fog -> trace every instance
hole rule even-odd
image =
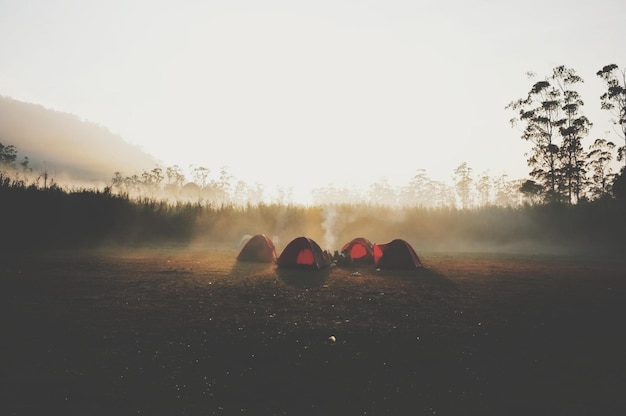
[[[39,105],[27,103],[0,96],[0,143],[6,146],[11,145],[16,146],[20,162],[26,156],[29,161],[29,167],[36,175],[46,172],[66,184],[70,179],[84,183],[101,183],[110,179],[115,171],[132,172],[154,168],[157,164],[157,160],[139,148],[128,143],[120,136],[113,133],[103,126],[81,119],[77,116],[52,110]]]
[[[84,188],[64,188],[50,181],[45,188],[41,177],[34,178],[32,183],[18,179],[23,173],[8,174],[4,171],[0,176],[0,218],[4,218],[2,246],[6,249],[37,247],[41,248],[176,245],[180,247],[206,249],[211,247],[238,248],[244,235],[264,234],[271,238],[279,251],[296,237],[305,236],[314,239],[322,248],[333,252],[355,237],[364,237],[376,244],[399,238],[406,240],[420,253],[432,251],[457,252],[468,251],[526,253],[572,253],[595,254],[618,252],[624,248],[623,200],[607,199],[575,205],[531,205],[474,207],[470,209],[454,207],[394,206],[371,204],[323,204],[307,206],[279,203],[265,203],[238,205],[230,203],[188,202],[160,199],[145,196],[135,198],[108,187],[102,189]]]
[[[614,254],[624,248],[620,235],[624,230],[619,221],[620,211],[619,206],[609,207],[592,206],[584,208],[570,207],[519,207],[515,208],[495,207],[467,210],[436,208],[390,208],[362,205],[325,206],[304,208],[293,206],[289,207],[271,205],[259,208],[251,208],[223,213],[230,221],[211,220],[211,224],[200,218],[196,227],[195,247],[209,246],[215,243],[234,248],[238,247],[244,235],[264,234],[271,238],[279,251],[293,239],[300,236],[306,236],[314,240],[324,249],[332,252],[357,237],[364,237],[375,243],[384,243],[400,237],[413,246],[419,255],[435,252],[461,253],[466,252],[498,253],[516,255],[570,255],[577,254],[582,256]],[[603,210],[604,215],[593,216]]]

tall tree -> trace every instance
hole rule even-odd
[[[194,182],[202,188],[206,186],[209,174],[210,174],[210,169],[202,166],[197,166],[199,167],[193,167],[192,172],[192,174]]]
[[[165,175],[167,178],[167,182],[166,187],[171,190],[182,188],[185,181],[185,177],[181,169],[178,165],[167,166],[166,169]]]
[[[491,202],[492,180],[488,174],[488,172],[483,172],[478,179],[477,183],[475,187],[478,194],[479,204],[483,206],[488,206]]]
[[[532,169],[530,176],[541,186],[545,193],[545,198],[550,201],[558,199],[558,185],[557,176],[559,147],[558,146],[558,125],[560,118],[561,107],[559,103],[561,92],[547,80],[535,82],[526,97],[511,102],[505,107],[517,112],[518,116],[510,120],[513,126],[520,122],[525,124],[521,138],[534,144],[527,162]],[[528,79],[533,79],[536,74],[527,72]]]
[[[373,183],[369,186],[368,193],[369,200],[372,204],[376,205],[387,206],[395,206],[397,202],[397,197],[396,193],[389,183],[387,178],[383,177],[377,181]]]
[[[562,93],[562,117],[558,122],[561,145],[559,154],[560,164],[559,186],[561,191],[568,202],[573,203],[578,201],[585,180],[585,153],[582,146],[582,140],[587,136],[592,125],[588,119],[582,113],[583,102],[578,92],[573,89],[577,84],[584,82],[582,78],[576,74],[574,70],[560,66],[553,69],[552,81]]]
[[[4,145],[0,142],[0,166],[3,165],[13,167],[17,158],[17,151],[14,145]]]
[[[14,145],[9,145],[5,146],[0,141],[0,168],[3,166],[12,168],[16,168],[18,154],[17,149]],[[23,172],[32,172],[32,168],[28,167],[30,162],[28,157],[24,156],[21,162],[19,162],[19,166],[21,166]]]
[[[580,113],[584,103],[573,87],[584,81],[573,70],[562,66],[554,67],[551,75],[543,80],[534,83],[526,97],[511,102],[505,107],[517,112],[518,116],[512,119],[510,124],[525,123],[521,138],[534,144],[527,161],[532,170],[529,175],[545,192],[545,200],[574,202],[579,194],[584,174],[584,153],[580,142],[588,133],[591,124],[587,118]],[[536,74],[528,73],[529,79],[533,79]]]
[[[149,191],[153,192],[159,189],[160,185],[164,178],[162,168],[157,167],[149,171],[143,171],[141,176],[143,184]]]
[[[612,185],[612,192],[615,197],[616,198],[623,201],[626,201],[626,166],[624,166],[618,175],[616,175],[615,179]]]
[[[414,177],[410,179],[408,184],[401,189],[400,196],[401,204],[407,205],[431,207],[437,204],[434,193],[433,182],[428,176],[425,169],[418,169]]]
[[[507,174],[502,174],[494,179],[495,203],[498,206],[514,206],[519,204],[522,195],[520,189],[521,184],[516,180],[509,180]]]
[[[32,168],[29,167],[30,159],[26,156],[25,155],[20,163],[20,167],[21,166],[23,171],[26,172],[32,172]]]
[[[616,64],[611,64],[604,67],[596,74],[605,81],[607,89],[601,96],[601,108],[610,111],[613,116],[612,123],[617,126],[617,134],[624,140],[624,145],[618,148],[618,161],[626,160],[626,69],[620,69]]]
[[[519,190],[522,195],[527,202],[531,204],[535,204],[541,202],[542,196],[544,193],[543,187],[539,184],[532,180],[528,179],[519,186]]]
[[[465,162],[464,162],[456,168],[454,172],[455,187],[461,203],[462,208],[469,208],[471,204],[471,192],[472,176],[471,178],[472,168]]]
[[[126,186],[125,188],[126,183],[124,178],[123,177],[121,172],[117,171],[115,171],[112,180],[111,187],[117,191],[125,191]]]
[[[590,147],[590,151],[588,157],[587,166],[590,174],[589,189],[591,198],[599,198],[610,194],[612,183],[615,177],[610,165],[613,157],[613,151],[615,144],[606,140],[607,139],[597,139]]]

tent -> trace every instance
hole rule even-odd
[[[374,263],[374,257],[373,244],[367,239],[362,237],[358,237],[345,244],[341,249],[341,253],[352,260],[353,262],[362,263]]]
[[[258,234],[249,239],[242,249],[237,257],[237,260],[242,261],[270,262],[274,262],[277,257],[275,247],[272,241],[268,237],[263,234]]]
[[[374,257],[375,265],[380,268],[391,269],[413,269],[422,267],[421,261],[415,251],[409,243],[401,239],[395,239],[389,242],[381,244],[374,244]]]
[[[318,270],[330,266],[330,258],[327,254],[323,252],[319,245],[312,239],[305,237],[297,237],[288,244],[283,250],[276,262],[278,267],[291,268],[300,268]]]

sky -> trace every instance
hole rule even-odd
[[[0,95],[70,113],[102,125],[156,157],[165,166],[206,167],[217,173],[224,166],[237,178],[271,188],[292,188],[296,198],[306,198],[312,188],[334,185],[364,188],[384,178],[391,186],[406,184],[421,168],[433,179],[451,182],[454,169],[465,161],[475,174],[507,175],[512,179],[528,177],[525,153],[531,148],[508,122],[515,114],[505,108],[508,103],[526,95],[533,83],[525,75],[530,70],[543,79],[559,64],[573,69],[586,81],[579,89],[585,103],[584,113],[594,124],[588,144],[598,137],[617,138],[610,130],[610,114],[600,110],[599,97],[605,87],[595,73],[606,64],[626,65],[625,28],[626,2],[619,0],[570,1],[422,0],[347,1],[133,0],[0,0]]]

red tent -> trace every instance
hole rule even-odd
[[[362,237],[358,237],[345,244],[341,249],[341,253],[353,260],[351,261],[362,263],[374,263],[374,257],[373,244],[367,239]]]
[[[422,267],[421,261],[415,251],[409,243],[401,239],[395,239],[387,243],[379,244],[374,244],[374,260],[377,267],[389,269],[413,269]]]
[[[324,253],[318,244],[312,239],[305,237],[297,237],[288,244],[277,259],[276,263],[278,267],[290,268],[321,269],[330,266],[330,259],[328,255]]]
[[[266,236],[262,234],[259,234],[252,237],[244,246],[237,257],[237,260],[242,261],[270,262],[274,262],[277,257],[275,247],[272,241]]]

